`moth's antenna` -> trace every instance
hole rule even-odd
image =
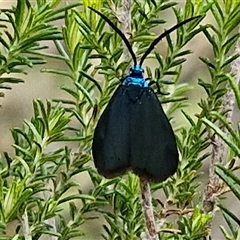
[[[167,30],[159,36],[154,40],[153,41],[142,57],[139,64],[141,66],[143,62],[150,53],[154,48],[156,44],[166,36],[178,28],[187,23],[197,18],[202,17],[200,16],[197,16],[190,18],[183,21],[179,23],[171,28]]]
[[[129,42],[125,36],[121,31],[121,30],[116,27],[111,21],[110,19],[109,19],[104,15],[102,13],[91,7],[87,7],[99,15],[117,32],[122,39],[126,45],[132,57],[134,64],[135,67],[137,64],[136,56],[135,55]]]

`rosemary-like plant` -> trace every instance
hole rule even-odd
[[[140,197],[139,178],[130,172],[121,177],[106,179],[98,174],[92,163],[91,146],[93,132],[99,117],[122,77],[126,74],[131,65],[131,61],[119,36],[111,30],[105,22],[86,7],[90,6],[102,12],[127,34],[137,57],[142,55],[159,31],[165,31],[168,13],[173,17],[172,24],[193,16],[202,15],[199,20],[182,27],[166,38],[167,47],[166,54],[160,54],[157,47],[146,63],[146,75],[159,83],[162,91],[170,94],[158,96],[175,129],[180,157],[180,163],[176,174],[162,183],[151,183],[152,202],[159,239],[184,240],[206,239],[214,236],[214,230],[211,223],[218,208],[222,212],[231,232],[221,227],[224,239],[238,239],[240,235],[239,227],[240,219],[219,197],[230,190],[240,202],[239,189],[240,179],[234,171],[239,168],[240,146],[240,130],[232,124],[233,103],[240,107],[239,74],[239,38],[240,2],[235,0],[218,1],[204,0],[187,0],[181,6],[174,1],[164,0],[130,0],[130,20],[131,28],[124,28],[123,17],[127,8],[121,0],[107,1],[103,0],[97,1],[85,0],[67,5],[65,1],[57,0],[16,0],[11,9],[1,9],[0,16],[0,89],[11,89],[11,84],[23,82],[24,74],[28,74],[29,67],[33,68],[38,64],[45,64],[48,59],[56,59],[67,66],[63,69],[42,67],[41,75],[56,74],[63,76],[66,80],[61,88],[67,94],[65,98],[42,100],[36,98],[33,102],[33,117],[29,120],[24,120],[22,126],[11,129],[13,140],[14,155],[1,150],[0,161],[0,240],[7,240],[57,239],[61,240],[76,239],[130,239],[150,239],[146,231]],[[186,57],[194,51],[189,43],[202,32],[212,50],[213,58],[200,56],[200,61],[209,72],[209,76],[199,75],[197,88],[201,87],[205,90],[206,96],[198,96],[197,101],[200,108],[193,113],[189,111],[186,93],[192,90],[192,82],[181,83],[180,78]],[[204,187],[200,179],[202,162],[209,162],[208,184],[203,192],[200,187]],[[190,126],[183,126],[178,123],[176,116],[180,111]],[[50,40],[56,48],[55,54],[46,50]],[[88,190],[82,187],[82,178],[91,181]],[[72,142],[79,143],[77,152],[69,147]],[[92,229],[87,233],[85,225],[89,223]],[[60,20],[63,26],[58,26],[56,20]],[[61,146],[54,144],[61,141]],[[210,16],[214,21],[209,22]]]

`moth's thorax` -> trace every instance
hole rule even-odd
[[[144,77],[144,71],[141,66],[137,64],[137,65],[131,68],[130,71],[129,76],[124,79],[123,85],[127,85],[125,86],[132,85],[137,85],[141,87],[149,87],[149,86]]]

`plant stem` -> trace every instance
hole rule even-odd
[[[212,156],[210,161],[209,172],[209,182],[205,190],[204,203],[203,207],[205,212],[213,212],[215,208],[216,202],[216,198],[222,193],[218,191],[220,191],[221,187],[220,182],[220,178],[216,175],[215,170],[215,164],[219,163],[223,163],[226,158],[227,152],[226,145],[224,141],[215,133],[212,138],[212,143],[213,141],[212,148]],[[235,100],[234,93],[231,87],[228,85],[228,92],[224,95],[223,100],[223,112],[226,112],[225,116],[228,123],[232,126],[232,117],[234,108]],[[240,58],[238,58],[232,62],[231,67],[231,73],[234,77],[236,84],[239,84],[240,76]],[[235,50],[234,54],[240,53],[240,39],[238,39]],[[222,131],[228,134],[226,127],[221,127]],[[209,239],[211,239],[211,234],[208,235]],[[211,225],[208,227],[211,228]],[[240,27],[239,30],[240,32]]]
[[[123,10],[121,16],[121,21],[123,28],[123,32],[127,39],[129,36],[130,31],[131,33],[131,14],[130,10],[131,6],[131,0],[123,0]],[[125,46],[124,51],[124,57],[127,58],[129,57],[129,52],[127,48]]]
[[[145,218],[145,220],[148,232],[148,239],[151,240],[157,240],[159,239],[158,236],[153,212],[152,199],[150,188],[148,181],[144,178],[140,177],[140,185],[142,200],[142,206]]]
[[[226,106],[225,109],[229,110],[226,114],[226,119],[228,122],[232,122],[232,116],[235,102],[234,93],[232,89],[230,87],[229,89],[225,96],[223,104]],[[231,72],[237,85],[239,85],[240,77],[240,57],[239,57],[233,61],[231,65]],[[235,49],[234,54],[240,54],[240,38],[238,38]],[[237,32],[240,32],[240,28],[239,26],[239,31]]]
[[[223,141],[218,135],[214,134],[212,137],[212,155],[210,160],[209,173],[209,181],[204,193],[204,200],[203,207],[205,212],[213,212],[215,208],[216,199],[215,195],[216,196],[220,188],[220,181],[219,177],[215,174],[215,164],[223,162],[223,158],[225,153],[225,145]]]
[[[215,206],[215,196],[220,194],[217,194],[221,186],[220,185],[219,177],[215,174],[215,164],[218,163],[222,163],[226,155],[226,146],[224,142],[220,137],[215,134],[213,137],[213,147],[212,154],[209,171],[209,183],[205,191],[204,211],[208,212],[213,211]],[[234,93],[231,87],[229,85],[227,93],[224,95],[223,102],[223,111],[226,112],[226,120],[231,126],[232,122],[232,118],[234,106],[235,102]],[[236,84],[238,84],[240,79],[240,58],[237,58],[236,60],[232,62],[231,67],[231,72],[234,77]],[[236,44],[235,53],[240,53],[240,40],[239,38]],[[222,126],[222,131],[228,134],[227,128],[223,127]]]

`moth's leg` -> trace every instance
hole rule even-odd
[[[162,92],[160,88],[160,86],[158,82],[154,80],[152,80],[149,82],[149,86],[154,85],[152,84],[156,84],[157,88],[157,93],[163,95],[169,95],[169,92]],[[151,79],[149,78],[145,79],[147,80]]]
[[[122,84],[124,81],[128,76],[124,76],[126,77],[122,76],[119,80]]]

